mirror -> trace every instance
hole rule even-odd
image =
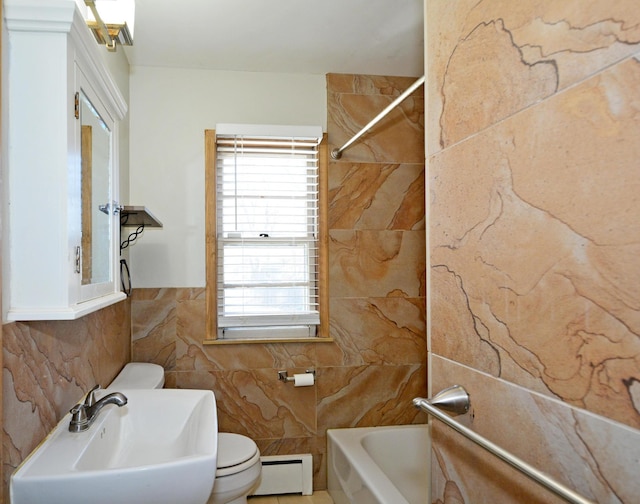
[[[79,94],[79,111],[81,126],[81,197],[82,204],[81,219],[81,263],[82,285],[102,283],[110,281],[111,277],[110,243],[112,220],[112,203],[110,172],[112,143],[112,132],[87,95],[81,90]]]

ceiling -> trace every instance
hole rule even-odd
[[[131,65],[239,71],[318,74],[337,73],[350,73],[374,75],[423,76],[423,0],[136,0],[134,47],[124,48]]]

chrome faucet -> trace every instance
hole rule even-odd
[[[69,432],[82,432],[88,429],[96,418],[104,406],[110,404],[114,404],[120,407],[126,405],[128,401],[126,396],[119,392],[110,393],[96,402],[95,395],[95,391],[100,389],[100,385],[96,385],[92,390],[88,392],[83,403],[76,404],[70,411],[72,416],[70,421],[69,428]]]

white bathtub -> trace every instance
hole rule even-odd
[[[328,445],[328,490],[335,504],[424,504],[431,501],[428,487],[429,475],[428,459],[429,453],[428,429],[426,425],[407,425],[403,426],[339,429],[331,429],[327,431]]]

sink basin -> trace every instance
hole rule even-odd
[[[113,405],[105,406],[91,427],[86,432],[72,433],[68,431],[70,415],[65,416],[57,426],[20,466],[11,477],[11,504],[86,504],[145,504],[205,504],[210,496],[215,477],[217,453],[217,418],[215,398],[211,391],[179,389],[155,389],[151,390],[120,390],[128,399],[127,405],[120,407]]]

